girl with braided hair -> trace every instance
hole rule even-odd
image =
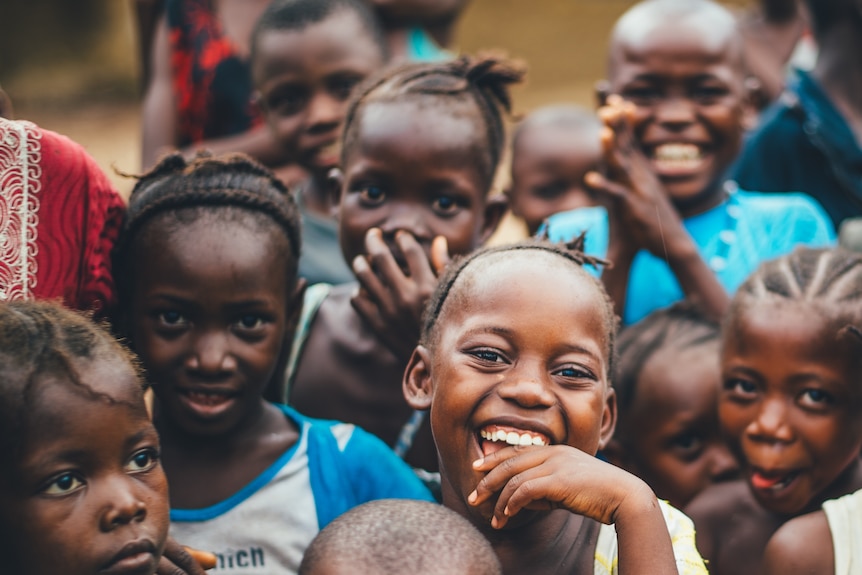
[[[735,295],[723,327],[722,386],[719,398],[719,420],[725,437],[741,462],[743,480],[709,487],[688,508],[698,528],[700,550],[709,561],[713,574],[762,573],[762,557],[768,541],[775,531],[790,518],[819,509],[823,502],[862,489],[862,467],[859,456],[862,445],[862,389],[859,384],[862,313],[862,255],[844,250],[798,249],[787,256],[762,264]]]
[[[493,543],[506,575],[560,573],[626,574],[707,573],[695,548],[692,522],[680,512],[659,501],[644,481],[595,457],[612,436],[616,420],[616,395],[610,383],[614,355],[616,322],[612,304],[601,284],[582,266],[599,262],[582,254],[583,238],[569,248],[536,240],[481,251],[451,264],[426,309],[421,341],[412,354],[403,381],[404,394],[413,409],[430,410],[430,422],[439,453],[443,503],[471,521]]]
[[[319,530],[341,513],[360,503],[379,498],[432,498],[409,468],[376,438],[350,425],[312,420],[287,407],[265,401],[264,391],[278,382],[284,370],[292,325],[300,308],[304,283],[296,279],[301,236],[296,206],[283,185],[270,172],[245,156],[199,157],[189,163],[178,154],[169,156],[140,180],[133,191],[116,255],[122,331],[140,357],[156,396],[154,420],[162,441],[163,461],[170,488],[172,536],[187,544],[216,552],[220,573],[245,573],[252,567],[273,575],[295,573],[305,548]]]
[[[105,329],[54,302],[0,302],[0,551],[3,573],[26,575],[61,573],[68,575],[125,574],[203,575],[204,571],[178,544],[168,538],[168,486],[160,460],[159,439],[145,406],[143,382],[137,362]]]
[[[400,383],[411,351],[419,340],[422,308],[437,284],[437,273],[451,254],[467,254],[481,245],[495,229],[506,206],[502,200],[489,197],[505,143],[504,114],[510,107],[509,86],[521,79],[522,71],[502,59],[491,57],[465,57],[451,62],[407,65],[389,71],[365,84],[356,94],[347,111],[342,139],[341,172],[335,175],[332,185],[339,198],[338,216],[341,250],[359,282],[331,288],[313,286],[309,291],[290,369],[289,401],[301,411],[317,417],[350,421],[379,436],[416,467],[434,471],[438,462],[429,429],[404,401]]]

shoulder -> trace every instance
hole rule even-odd
[[[691,502],[685,509],[686,515],[691,518],[698,532],[698,545],[705,556],[710,556],[713,545],[713,536],[717,536],[731,525],[730,518],[742,511],[750,510],[757,505],[744,481],[734,481],[725,483],[720,483],[706,489]]]
[[[758,222],[768,227],[772,234],[791,242],[826,244],[834,242],[835,238],[834,228],[830,219],[820,204],[808,195],[803,193],[760,193],[740,191],[735,194],[741,208],[741,217],[750,222]]]
[[[835,572],[831,533],[826,515],[822,510],[790,520],[785,524],[771,537],[764,554],[764,573],[771,575],[791,575],[795,574],[830,575]]]

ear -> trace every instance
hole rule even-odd
[[[611,88],[609,80],[598,80],[594,86],[594,91],[596,99],[596,107],[600,108],[606,105],[608,96],[611,94]]]
[[[341,168],[333,168],[328,173],[326,182],[327,190],[327,196],[330,206],[331,215],[336,218],[338,217],[340,203],[343,194],[344,176]]]
[[[425,411],[430,409],[433,397],[433,386],[431,374],[431,355],[429,349],[419,344],[414,350],[411,356],[406,369],[402,384],[404,397],[412,409]]]
[[[496,230],[509,205],[508,197],[503,194],[497,194],[487,199],[483,217],[482,228],[480,238],[480,245],[484,244]]]
[[[602,450],[609,444],[613,436],[615,430],[617,419],[617,404],[615,390],[609,386],[605,399],[605,404],[603,410],[600,438],[599,449]]]

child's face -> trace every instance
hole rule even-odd
[[[167,537],[169,522],[167,481],[159,461],[159,439],[146,411],[138,381],[129,364],[117,359],[74,364],[82,384],[104,397],[92,397],[75,383],[50,376],[37,379],[35,407],[29,414],[24,436],[23,457],[11,481],[0,494],[0,531],[11,534],[13,539],[0,544],[4,563],[13,565],[16,575],[42,575],[53,573],[68,575],[120,574],[150,575],[154,573]]]
[[[632,38],[619,38],[611,48],[613,61],[610,89],[635,105],[634,136],[678,209],[686,213],[697,213],[713,205],[725,172],[736,158],[741,145],[747,100],[744,84],[740,49],[734,32],[725,26],[710,26],[709,19],[700,18],[696,21],[686,20],[687,26],[677,26],[677,22],[653,23]]]
[[[645,480],[660,498],[667,499],[676,507],[682,508],[697,494],[712,483],[735,478],[738,472],[738,465],[721,437],[717,410],[720,385],[719,344],[716,341],[683,349],[672,347],[661,348],[645,363],[637,382],[637,388],[624,427],[625,456],[632,463],[630,471]]]
[[[253,79],[259,92],[259,100],[266,120],[278,141],[292,158],[313,174],[323,178],[339,161],[339,132],[353,88],[385,63],[381,48],[375,43],[357,15],[347,10],[339,10],[323,20],[300,30],[270,30],[262,33],[258,40],[256,55],[252,68]]]
[[[409,365],[405,383],[409,400],[411,389],[422,389],[430,393],[430,420],[440,460],[445,502],[468,515],[478,515],[484,525],[490,519],[495,501],[477,508],[465,505],[468,496],[485,474],[473,470],[472,462],[507,445],[506,441],[487,441],[483,435],[504,433],[539,444],[567,444],[594,455],[613,431],[616,406],[607,380],[608,360],[608,329],[603,315],[604,297],[588,278],[563,263],[560,256],[533,251],[505,253],[493,262],[484,262],[480,271],[467,269],[450,294],[430,349],[418,348]],[[530,515],[522,512],[516,524]]]
[[[558,127],[544,126],[529,128],[519,136],[513,155],[512,166],[512,186],[510,194],[512,212],[525,220],[530,234],[534,235],[544,220],[555,213],[595,205],[583,182],[586,173],[597,169],[601,155],[598,127],[573,128],[564,126]]]
[[[722,360],[722,390],[719,403],[720,420],[727,436],[743,462],[743,472],[755,497],[766,508],[780,513],[795,514],[803,510],[826,489],[858,458],[862,444],[862,420],[859,416],[860,395],[854,361],[857,351],[847,336],[840,336],[821,311],[811,306],[764,304],[746,308],[726,330]]]
[[[421,107],[411,103],[371,103],[359,113],[353,147],[345,159],[339,211],[339,235],[343,255],[348,264],[364,252],[365,235],[372,228],[379,228],[396,257],[400,259],[400,250],[395,243],[395,233],[400,230],[410,232],[429,254],[431,243],[436,236],[445,236],[450,254],[465,254],[476,248],[493,230],[493,218],[487,216],[485,195],[491,184],[481,168],[486,162],[477,149],[477,121],[454,116],[438,106]]]
[[[290,256],[277,231],[269,228],[255,230],[253,225],[204,216],[178,230],[160,234],[153,229],[145,246],[147,256],[139,259],[134,272],[135,282],[132,303],[132,342],[144,365],[158,399],[157,421],[165,417],[175,428],[191,435],[211,436],[225,434],[255,420],[263,405],[261,394],[274,375],[285,346],[285,334],[292,293],[285,260]],[[148,225],[158,226],[160,221],[155,220]]]

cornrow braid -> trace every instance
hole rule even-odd
[[[144,224],[160,214],[188,208],[216,209],[223,208],[237,208],[268,217],[283,231],[289,242],[294,265],[298,259],[301,247],[299,214],[295,203],[284,184],[269,170],[243,154],[233,154],[214,156],[206,152],[199,152],[195,158],[188,162],[179,152],[166,156],[149,172],[140,177],[132,192],[123,226],[114,253],[114,268],[117,272],[118,293],[128,293],[130,253],[134,240]]]
[[[712,342],[718,342],[720,338],[720,327],[718,323],[710,319],[698,308],[687,301],[683,301],[661,310],[652,313],[640,321],[622,330],[617,340],[617,356],[616,368],[613,373],[612,382],[617,394],[617,403],[621,414],[627,411],[632,403],[637,392],[638,379],[649,359],[661,349],[672,347],[678,351],[695,347]]]
[[[862,254],[841,248],[827,249],[817,249],[798,247],[790,254],[764,263],[753,273],[739,289],[732,302],[726,321],[730,323],[743,312],[746,306],[768,301],[809,303],[815,305],[838,325],[838,330],[858,336],[862,327]]]
[[[422,345],[427,345],[432,341],[435,328],[444,306],[454,286],[465,270],[478,261],[497,254],[531,251],[545,252],[558,256],[572,265],[581,270],[587,265],[595,267],[609,265],[608,261],[584,254],[585,234],[582,234],[570,243],[553,243],[541,238],[534,238],[511,244],[482,248],[468,255],[454,259],[447,267],[425,309],[421,337]],[[605,326],[608,335],[610,366],[614,363],[614,344],[618,321],[614,311],[613,303],[600,282],[594,276],[584,273],[603,295]]]
[[[465,56],[450,61],[435,63],[411,63],[390,69],[369,80],[356,91],[349,105],[343,128],[342,165],[344,165],[349,150],[353,148],[357,135],[356,120],[363,109],[371,103],[434,99],[441,103],[472,102],[478,107],[486,128],[487,145],[481,148],[487,152],[489,182],[493,180],[504,151],[506,136],[504,114],[510,113],[512,103],[509,88],[523,79],[526,70],[520,65],[495,55],[480,55],[475,57]]]
[[[94,323],[87,316],[65,309],[55,302],[0,302],[0,456],[5,462],[8,456],[14,462],[20,454],[23,429],[37,396],[33,388],[38,380],[46,376],[56,376],[57,380],[67,382],[88,397],[114,402],[113,398],[93,390],[81,381],[75,368],[82,361],[90,361],[98,357],[115,357],[128,364],[143,385],[138,364],[129,351],[115,340],[106,329]]]

